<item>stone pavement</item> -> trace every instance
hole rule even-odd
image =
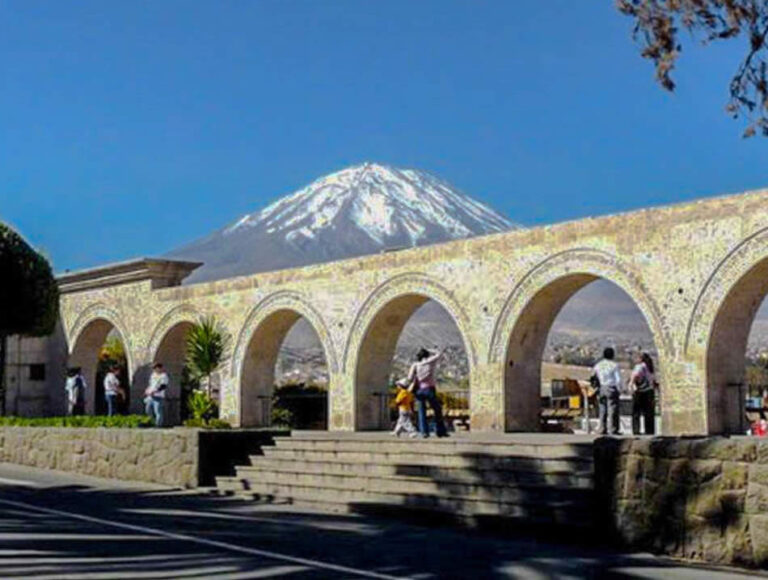
[[[753,572],[694,567],[644,554],[615,553],[594,545],[566,545],[447,529],[439,529],[369,518],[314,513],[286,506],[258,505],[237,500],[210,497],[158,487],[110,481],[2,464],[0,468],[0,578],[55,578],[210,578],[214,579],[287,578],[611,578],[718,579],[755,577]]]

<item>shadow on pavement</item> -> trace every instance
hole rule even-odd
[[[556,545],[530,539],[511,540],[491,534],[416,526],[373,517],[332,515],[258,504],[251,501],[175,492],[108,490],[79,486],[63,486],[39,489],[4,486],[0,488],[0,578],[93,578],[200,578],[231,579],[262,578],[354,578],[356,574],[320,568],[308,563],[251,554],[143,531],[123,529],[95,521],[84,521],[9,504],[16,502],[118,522],[243,547],[344,566],[389,577],[434,578],[668,578],[675,567],[667,561],[622,555],[604,549]],[[642,574],[633,573],[629,568],[642,566]]]

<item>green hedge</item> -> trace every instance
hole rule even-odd
[[[29,418],[12,416],[0,417],[0,427],[67,427],[90,428],[104,427],[111,428],[131,428],[150,427],[154,424],[149,417],[142,415],[117,415],[112,417],[104,416],[74,416]]]

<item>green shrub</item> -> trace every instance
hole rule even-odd
[[[298,429],[322,429],[326,428],[327,404],[328,398],[326,389],[320,386],[309,384],[299,383],[285,385],[275,388],[273,400],[272,424],[289,425]],[[280,422],[276,424],[276,417]]]
[[[188,408],[192,416],[191,419],[206,421],[214,418],[218,415],[216,401],[209,395],[203,391],[199,390],[195,390],[190,393],[188,400]]]
[[[0,417],[0,427],[59,427],[82,428],[134,428],[149,427],[153,425],[151,419],[143,415],[117,415],[112,417],[106,416],[77,416],[43,417],[31,418],[10,416]]]
[[[278,407],[273,407],[271,414],[271,425],[274,427],[280,427],[289,428],[293,426],[294,419],[293,414],[289,409]]]

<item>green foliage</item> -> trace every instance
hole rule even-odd
[[[273,407],[271,413],[271,423],[273,427],[291,428],[293,426],[294,420],[293,414],[288,408]]]
[[[58,317],[58,288],[50,266],[46,259],[36,252],[16,233],[0,223],[0,304],[8,306],[0,309],[0,336],[16,334],[41,336],[52,333]]]
[[[186,362],[191,378],[196,381],[205,382],[206,389],[210,391],[210,382],[211,376],[218,368],[227,355],[230,338],[216,318],[211,316],[202,318],[190,328],[186,338]]]
[[[748,364],[746,367],[745,379],[749,392],[753,396],[761,396],[762,390],[768,388],[768,369],[762,366],[753,364]]]
[[[215,417],[217,413],[217,403],[206,393],[200,390],[196,390],[191,392],[188,398],[187,406],[191,415],[191,420],[207,421]]]
[[[271,423],[301,429],[325,429],[327,412],[327,389],[316,385],[307,385],[303,383],[284,385],[276,388],[274,393],[272,409]]]
[[[216,429],[216,430],[227,429],[232,429],[231,425],[226,421],[215,418],[208,420],[193,418],[184,421],[183,426],[191,428]]]
[[[150,427],[154,424],[149,417],[142,415],[116,415],[111,417],[105,416],[71,416],[34,418],[9,416],[0,418],[0,427],[16,426],[21,427],[60,427],[83,428],[133,428]]]
[[[107,338],[99,354],[100,361],[104,361],[110,364],[116,364],[122,366],[126,366],[126,362],[127,360],[124,346],[118,335],[110,334]]]
[[[633,35],[642,47],[641,55],[655,64],[657,82],[665,89],[671,91],[676,87],[671,75],[681,50],[681,31],[685,30],[691,36],[700,35],[705,43],[746,36],[746,54],[730,83],[730,100],[725,110],[734,118],[745,117],[750,121],[743,136],[748,137],[759,131],[768,138],[768,2],[758,0],[616,0],[618,9],[635,20]]]

